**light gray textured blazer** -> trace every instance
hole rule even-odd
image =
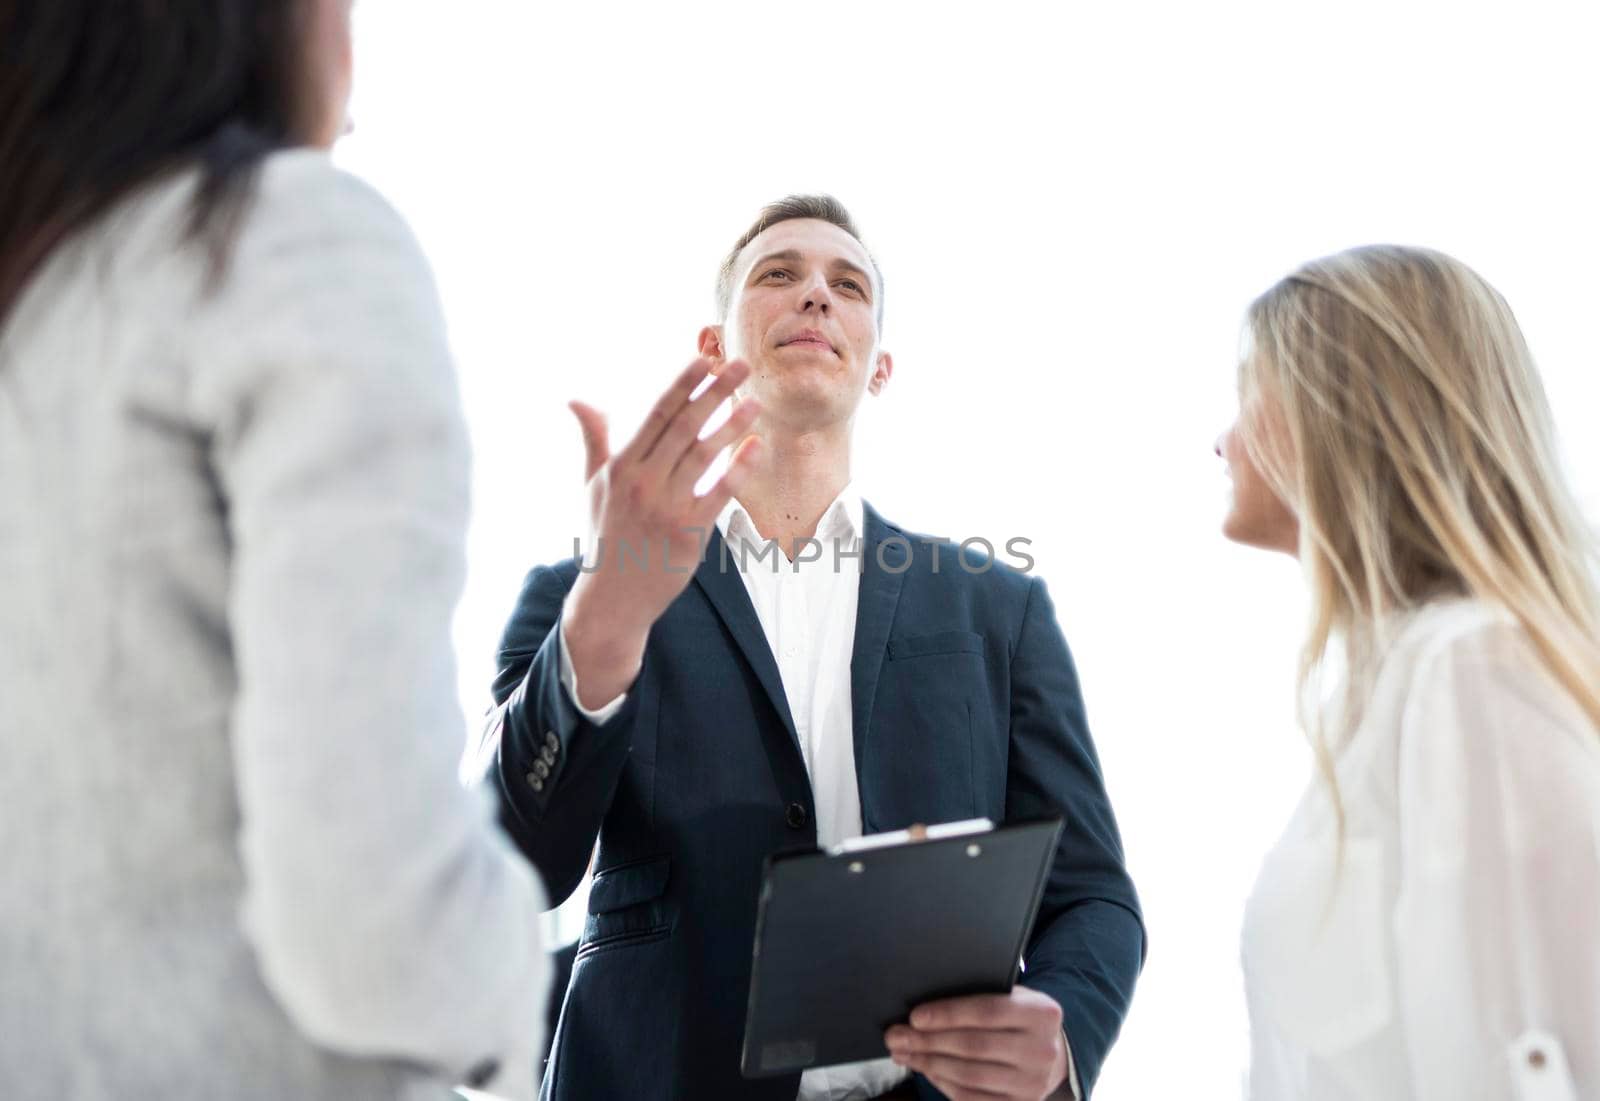
[[[432,276],[409,232],[384,201],[315,152],[270,159],[224,283],[204,294],[204,253],[179,243],[193,179],[156,184],[56,251],[0,332],[0,1096],[59,1099],[281,1099],[437,1097],[487,1059],[515,1069],[505,1091],[528,1093],[547,972],[535,922],[543,898],[534,876],[494,833],[483,804],[456,781],[463,733],[449,636],[462,578],[468,483],[466,438]]]

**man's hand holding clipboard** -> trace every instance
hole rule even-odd
[[[885,1041],[894,1062],[926,1077],[953,1101],[996,1097],[1034,1100],[1047,1097],[1066,1083],[1070,1068],[1060,1006],[1049,996],[1019,985],[1006,994],[964,996],[927,1003],[913,1010],[909,1025],[893,1025],[885,1032]]]
[[[953,1098],[987,1096],[1043,1098],[1067,1081],[1070,1064],[1057,1003],[1044,994],[1013,986],[1060,830],[1058,819],[994,829],[985,819],[865,837],[824,852],[772,858],[761,898],[743,1063],[747,1077],[881,1057],[887,1053]]]

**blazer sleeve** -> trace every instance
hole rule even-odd
[[[1399,768],[1400,885],[1392,920],[1397,942],[1399,1034],[1405,1036],[1409,1091],[1417,1096],[1451,1099],[1600,1097],[1600,940],[1594,925],[1600,910],[1600,736],[1512,627],[1499,626],[1449,642],[1417,671],[1402,720]]]
[[[575,705],[562,681],[559,625],[564,598],[578,577],[576,560],[531,570],[503,635],[494,690],[496,711],[490,722],[491,776],[501,795],[501,824],[543,877],[555,905],[567,899],[581,881],[630,752],[634,725],[651,697],[650,654],[620,708],[602,723],[591,722]]]
[[[1009,821],[1060,816],[1063,830],[1026,953],[1022,984],[1050,995],[1062,1006],[1064,1027],[1083,1096],[1088,1097],[1126,1014],[1144,957],[1145,935],[1136,892],[1125,868],[1120,837],[1089,731],[1075,667],[1043,580],[1032,578],[1011,662],[1010,748],[1006,815]]]
[[[449,636],[463,574],[469,454],[438,302],[425,261],[402,221],[374,192],[313,154],[291,154],[268,163],[224,282],[197,323],[208,335],[191,373],[190,410],[210,440],[210,460],[231,534],[228,623],[239,683],[231,726],[241,817],[239,843],[246,880],[242,918],[267,984],[302,1032],[332,1051],[412,1061],[459,1081],[488,1060],[531,1062],[548,968],[536,927],[543,900],[536,878],[494,828],[487,799],[459,783],[464,730]]]

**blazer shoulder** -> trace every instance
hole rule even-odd
[[[523,580],[517,603],[519,613],[524,613],[531,607],[546,603],[560,603],[575,584],[580,572],[578,558],[568,558],[551,563],[539,564],[532,567]]]

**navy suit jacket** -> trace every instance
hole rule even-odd
[[[560,684],[557,626],[564,598],[579,574],[576,560],[532,570],[503,639],[495,693],[503,718],[495,767],[507,830],[541,872],[555,902],[572,894],[599,843],[586,922],[544,1081],[544,1096],[564,1101],[661,1098],[794,1100],[799,1076],[746,1081],[739,1068],[763,860],[776,851],[816,845],[811,788],[775,661],[732,554],[714,529],[693,581],[652,627],[639,676],[620,711],[601,726],[583,720]],[[855,758],[865,832],[981,816],[1001,821],[1061,816],[1065,825],[1026,953],[1023,983],[1059,1001],[1075,1065],[1087,1094],[1128,1008],[1144,953],[1143,924],[1085,718],[1074,665],[1042,582],[999,564],[958,561],[956,546],[906,534],[868,507],[851,677]],[[925,1081],[918,1081],[923,1098],[941,1096]]]

